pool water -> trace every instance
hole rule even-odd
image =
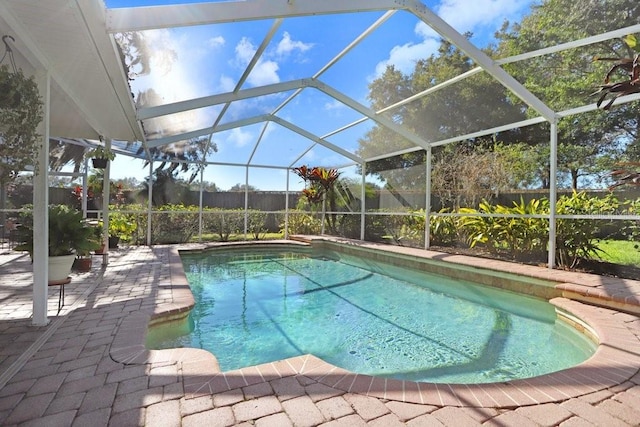
[[[215,354],[223,371],[269,362],[305,354],[313,354],[332,364],[353,372],[407,380],[445,383],[484,383],[531,377],[571,367],[589,358],[596,351],[594,343],[557,318],[554,307],[546,301],[444,277],[377,264],[375,272],[381,268],[390,275],[382,275],[363,268],[364,261],[342,257],[338,260],[311,257],[297,252],[241,253],[232,250],[224,253],[181,254],[184,268],[197,304],[185,322],[150,328],[147,344],[149,348],[197,347],[205,349]]]

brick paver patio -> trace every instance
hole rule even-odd
[[[584,304],[599,300],[611,307],[640,307],[640,283],[565,272],[508,264],[506,268],[513,272],[523,267],[527,274],[550,275],[561,283],[564,298],[556,298],[555,305],[588,321],[602,341],[595,357],[574,369],[538,378],[484,386],[438,385],[379,379],[346,372],[309,355],[221,374],[214,356],[198,349],[146,350],[143,345],[147,324],[160,316],[184,313],[193,303],[173,247],[138,247],[121,249],[111,253],[109,267],[101,270],[101,259],[96,257],[90,273],[74,274],[66,290],[65,305],[57,317],[58,288],[50,288],[49,305],[50,324],[45,327],[31,327],[31,264],[26,254],[0,254],[0,424],[4,426],[233,426],[441,426],[640,426],[640,318],[635,314]],[[456,262],[477,264],[480,260],[455,257]],[[504,264],[490,262],[493,268],[505,268]]]

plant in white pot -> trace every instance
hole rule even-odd
[[[97,238],[93,227],[86,223],[81,212],[64,205],[50,205],[49,210],[49,244],[48,248],[49,262],[49,283],[54,284],[66,281],[77,253],[87,253],[100,247],[100,243]],[[18,251],[28,251],[33,259],[33,217],[31,212],[23,212],[19,217],[18,239],[21,243],[14,248]]]

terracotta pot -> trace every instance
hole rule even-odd
[[[100,248],[94,251],[95,254],[104,254],[105,252],[106,246],[104,242],[103,241]]]
[[[73,269],[80,272],[87,272],[91,270],[92,262],[91,258],[89,257],[84,257],[82,258],[76,258],[74,261],[73,265]]]

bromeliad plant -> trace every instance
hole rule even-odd
[[[293,171],[305,181],[305,189],[303,189],[303,194],[307,199],[310,204],[315,204],[323,200],[324,196],[331,190],[341,174],[335,169],[328,169],[321,167],[308,167],[304,164],[303,166],[294,168]]]
[[[636,93],[640,93],[640,42],[635,35],[627,35],[622,39],[629,49],[637,52],[631,57],[616,58],[610,57],[597,57],[593,60],[608,61],[615,61],[614,65],[610,68],[605,77],[604,84],[592,95],[601,94],[596,104],[598,108],[610,94],[612,99],[602,108],[608,111],[612,106],[615,100],[619,97]],[[629,169],[630,166],[635,167],[640,165],[639,163],[621,163],[610,173],[610,177],[615,181],[609,188],[610,191],[620,186],[629,185],[640,185],[640,174],[638,171]],[[611,82],[612,75],[621,71],[625,77],[622,81]]]
[[[603,85],[592,95],[601,94],[596,104],[599,108],[606,98],[611,94],[611,99],[602,109],[609,110],[617,98],[622,96],[636,93],[640,93],[640,44],[634,35],[628,35],[622,39],[629,48],[637,52],[633,57],[614,58],[612,57],[597,57],[593,60],[602,61],[615,61],[614,65],[610,68],[605,77]],[[611,82],[611,77],[621,70],[625,77],[622,81]]]
[[[335,212],[337,203],[336,200],[336,193],[334,187],[340,175],[336,169],[329,169],[321,167],[308,167],[304,165],[293,169],[293,171],[305,181],[305,187],[302,192],[311,207],[323,201],[323,225],[325,218],[325,200],[329,202],[331,214],[326,217],[327,223],[332,233],[335,232],[336,224],[336,216]],[[322,231],[324,233],[324,226]]]

